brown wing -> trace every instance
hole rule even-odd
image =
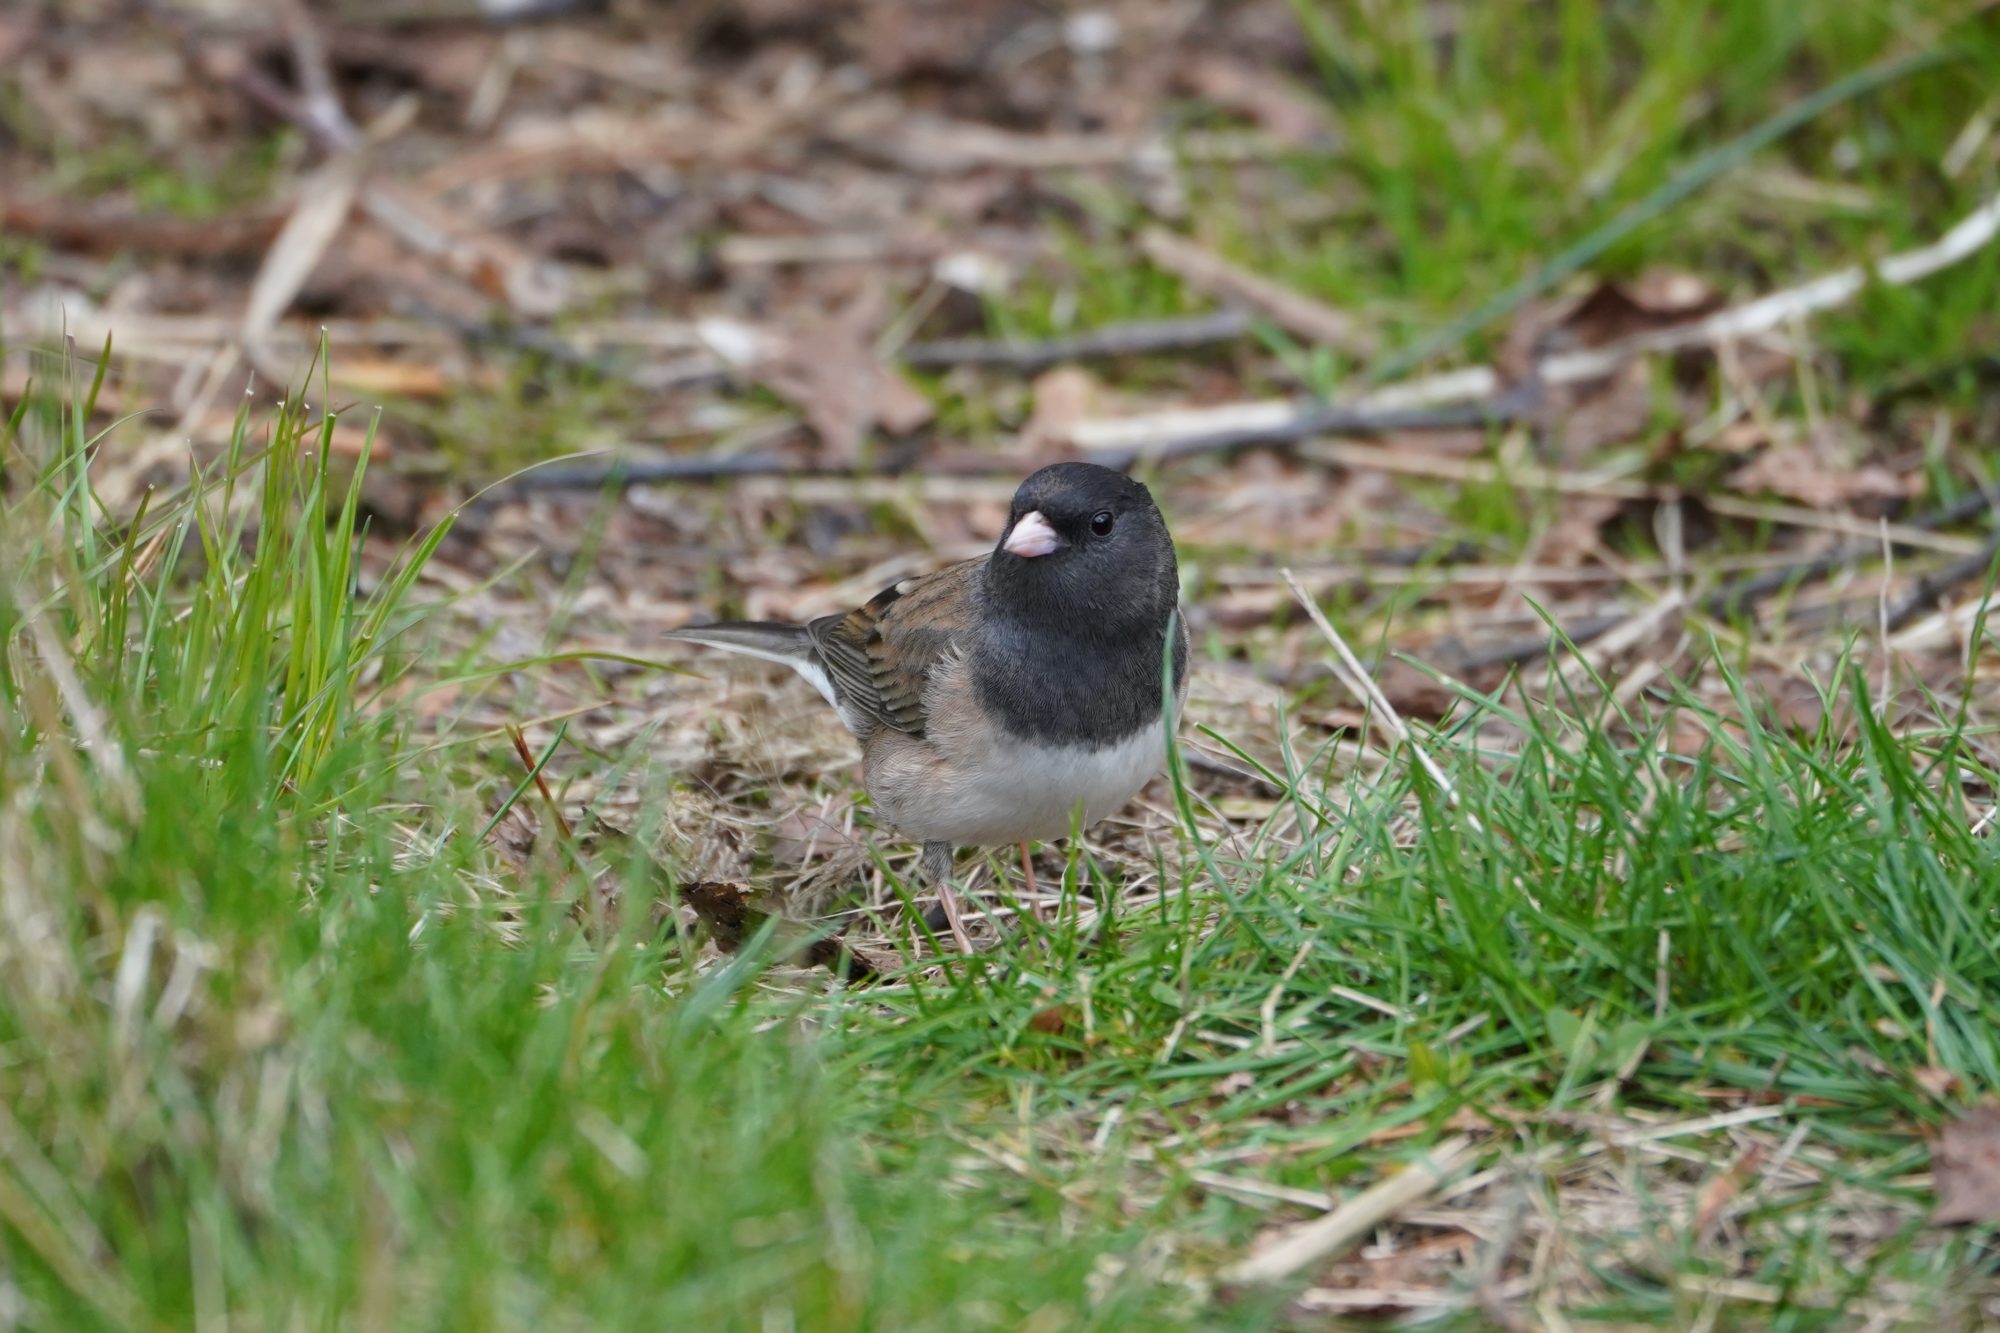
[[[927,725],[923,704],[924,687],[932,666],[959,646],[971,624],[977,572],[986,561],[977,558],[918,578],[902,580],[851,612],[817,619],[806,626],[844,716],[863,741],[881,727],[921,736]]]

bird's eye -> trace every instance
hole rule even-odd
[[[1092,533],[1100,537],[1108,535],[1112,531],[1115,520],[1114,514],[1108,510],[1102,510],[1094,514],[1090,520],[1090,529]]]

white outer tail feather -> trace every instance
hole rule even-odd
[[[834,693],[830,676],[814,655],[810,640],[803,630],[790,627],[753,627],[720,625],[711,627],[690,627],[667,631],[663,637],[673,640],[689,642],[790,667],[808,682],[846,721],[847,715]]]

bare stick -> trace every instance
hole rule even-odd
[[[1461,1136],[1445,1141],[1402,1170],[1372,1186],[1325,1215],[1300,1224],[1283,1233],[1258,1252],[1224,1270],[1223,1281],[1241,1285],[1277,1282],[1344,1251],[1367,1236],[1374,1228],[1427,1197],[1458,1171],[1470,1155],[1469,1140]]]
[[[303,0],[285,0],[279,7],[289,41],[300,92],[297,105],[310,135],[335,151],[351,151],[362,143],[362,134],[348,115],[339,98],[323,40]]]
[[[1150,261],[1180,278],[1185,284],[1216,298],[1248,305],[1291,333],[1315,344],[1335,347],[1362,356],[1374,351],[1374,342],[1351,316],[1240,266],[1191,241],[1159,228],[1150,228],[1140,236],[1140,248]]]
[[[1985,541],[1980,549],[1918,579],[1916,586],[1897,601],[1888,605],[1883,613],[1883,628],[1885,635],[1903,627],[1922,613],[1935,607],[1948,592],[1987,573],[2000,555],[2000,533]]]
[[[1078,448],[1107,451],[1149,449],[1165,442],[1169,447],[1182,437],[1234,431],[1276,430],[1300,415],[1329,406],[1318,399],[1287,398],[1244,401],[1197,408],[1182,408],[1125,417],[1103,418],[1074,424],[1067,432]],[[1385,386],[1336,405],[1350,410],[1382,412],[1474,402],[1494,397],[1503,392],[1499,375],[1489,367],[1475,366]]]
[[[1533,411],[1541,396],[1533,385],[1524,386],[1487,401],[1444,406],[1376,409],[1321,405],[1268,424],[1247,424],[1139,445],[1102,447],[1088,450],[1088,458],[1105,466],[1124,469],[1143,459],[1160,460],[1248,447],[1287,444],[1322,435],[1353,437],[1399,432],[1475,429],[1517,421]]]
[[[1075,335],[1025,342],[978,339],[948,339],[911,344],[900,357],[904,364],[919,369],[939,369],[965,365],[1011,370],[1029,375],[1062,362],[1110,358],[1180,350],[1237,340],[1248,332],[1253,322],[1246,312],[1233,308],[1190,317],[1110,324]]]

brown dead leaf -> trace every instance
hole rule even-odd
[[[1065,452],[1072,447],[1071,430],[1077,422],[1089,419],[1101,413],[1103,389],[1096,377],[1082,367],[1065,365],[1045,371],[1034,379],[1032,409],[1018,436],[1017,449],[1026,458],[1040,458]]]
[[[1564,459],[1583,460],[1609,445],[1625,442],[1639,436],[1653,419],[1654,391],[1650,369],[1641,361],[1635,360],[1596,384],[1558,389],[1555,395],[1567,401],[1554,420],[1560,454]]]
[[[1735,455],[1746,455],[1771,443],[1771,436],[1765,422],[1753,417],[1732,424],[1711,439],[1707,446],[1712,451]]]
[[[1723,1217],[1727,1208],[1742,1192],[1764,1160],[1767,1151],[1762,1145],[1752,1145],[1734,1160],[1727,1168],[1710,1179],[1699,1193],[1694,1221],[1694,1233],[1705,1240]]]
[[[1826,701],[1820,692],[1794,672],[1784,671],[1775,673],[1753,672],[1753,679],[1769,700],[1772,715],[1778,724],[1796,735],[1813,735],[1818,733],[1826,719]]]
[[[1678,270],[1656,269],[1626,283],[1602,282],[1581,294],[1526,305],[1516,317],[1496,361],[1503,376],[1516,385],[1535,381],[1541,361],[1554,355],[1584,351],[1675,325],[1720,307],[1720,297],[1701,279]],[[1610,444],[1633,438],[1648,424],[1654,407],[1654,391],[1648,367],[1635,361],[1596,381],[1545,386],[1540,418],[1554,435],[1566,460],[1579,460]]]
[[[875,351],[873,337],[883,318],[884,299],[879,288],[871,285],[832,317],[805,321],[789,335],[717,318],[700,322],[701,333],[712,350],[800,410],[818,438],[823,459],[840,465],[854,462],[867,435],[878,426],[892,434],[906,434],[929,422],[935,409],[928,398],[884,364]]]
[[[804,27],[812,22],[844,17],[856,6],[852,3],[828,3],[824,0],[738,0],[727,8],[734,19],[747,27],[752,34],[763,37],[772,31]]]
[[[1047,1035],[1059,1035],[1079,1024],[1079,1016],[1074,1006],[1059,1004],[1041,1009],[1031,1016],[1028,1025],[1030,1030]]]
[[[1910,1071],[1911,1081],[1931,1096],[1941,1100],[1957,1092],[1961,1086],[1961,1079],[1951,1071],[1933,1066],[1920,1066]]]
[[[1385,695],[1403,716],[1428,721],[1438,721],[1463,702],[1458,693],[1446,684],[1399,657],[1382,662],[1376,673],[1377,683]]]
[[[1930,1220],[1937,1226],[2000,1222],[2000,1102],[1988,1101],[1945,1125],[1932,1151],[1932,1175],[1938,1202]]]
[[[1844,468],[1830,465],[1806,443],[1781,443],[1770,447],[1730,476],[1731,487],[1741,493],[1770,493],[1816,509],[1840,509],[1907,498],[1913,494],[1920,478],[1900,476],[1878,465],[1868,464]]]
[[[449,375],[434,362],[398,361],[378,357],[357,356],[340,358],[329,369],[335,385],[357,393],[423,399],[440,398],[453,391],[471,387],[491,389],[498,386],[499,374],[490,368],[477,367],[460,376]]]
[[[1538,548],[1538,560],[1547,564],[1572,567],[1582,565],[1596,558],[1603,551],[1603,530],[1623,509],[1624,501],[1615,497],[1578,495],[1564,498],[1559,516],[1546,533]]]
[[[1705,315],[1721,306],[1721,296],[1701,278],[1678,270],[1653,269],[1630,282],[1603,282],[1579,296],[1553,301],[1525,312],[1516,329],[1533,332],[1539,345],[1531,349],[1539,355],[1603,346]]]
[[[868,67],[879,79],[894,80],[918,74],[966,75],[978,72],[992,50],[1014,30],[1037,17],[1034,8],[1014,0],[899,0],[865,6],[861,44]]]
[[[744,885],[723,881],[693,881],[680,884],[680,898],[690,906],[720,951],[733,954],[775,914],[753,906],[751,893]],[[837,936],[812,940],[799,951],[796,961],[824,968],[851,982],[880,976],[880,963],[850,948]]]
[[[379,432],[363,425],[338,422],[335,426],[328,444],[329,451],[334,457],[358,459],[365,451],[373,461],[383,460],[393,453],[392,443]]]
[[[719,949],[726,953],[734,953],[768,915],[751,907],[747,890],[740,884],[718,881],[693,881],[680,884],[680,896],[692,909]]]

